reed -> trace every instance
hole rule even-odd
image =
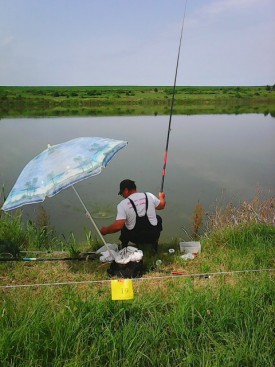
[[[200,202],[198,201],[195,206],[194,212],[193,223],[193,236],[196,241],[199,237],[199,230],[203,228],[203,224],[204,210]]]
[[[240,225],[248,224],[253,223],[257,223],[270,224],[275,225],[275,197],[264,195],[259,191],[250,202],[246,201],[242,202],[237,206],[235,206],[230,202],[224,207],[218,205],[212,213],[208,214],[208,231],[210,232],[214,230],[226,227],[236,227]]]

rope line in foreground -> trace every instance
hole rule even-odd
[[[178,279],[183,277],[186,278],[194,278],[192,277],[206,278],[211,276],[222,275],[238,274],[242,273],[257,272],[269,271],[270,272],[275,270],[275,268],[268,269],[252,269],[233,271],[215,272],[211,273],[191,274],[183,274],[160,276],[155,276],[146,278],[134,278],[130,280],[137,281],[142,281],[166,279]],[[23,288],[32,287],[53,286],[74,285],[93,284],[106,283],[110,283],[112,279],[105,279],[103,280],[79,281],[71,282],[67,282],[45,283],[32,284],[10,285],[0,286],[0,289]]]

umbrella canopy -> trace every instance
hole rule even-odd
[[[51,197],[55,195],[62,190],[80,181],[101,173],[102,167],[106,166],[118,151],[126,146],[127,142],[107,138],[97,137],[81,137],[56,145],[50,146],[30,161],[24,168],[7,198],[2,208],[5,211],[11,210],[27,204],[37,203],[45,200],[46,196]]]

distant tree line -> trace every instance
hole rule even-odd
[[[275,89],[275,83],[273,86],[267,85],[266,88],[267,91],[274,91]]]

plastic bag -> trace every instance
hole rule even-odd
[[[121,264],[126,264],[130,262],[130,261],[135,262],[139,262],[143,257],[143,252],[132,246],[128,246],[119,251],[115,259],[115,262]]]

